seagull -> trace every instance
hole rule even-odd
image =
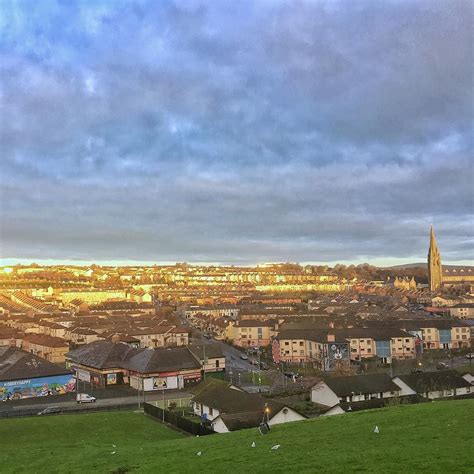
[[[202,454],[202,453],[200,450],[198,453],[197,451],[197,456],[201,456]]]
[[[116,451],[114,451],[109,454],[113,455],[116,454]]]
[[[254,448],[256,447],[256,443],[254,442],[252,442],[251,447]]]
[[[114,444],[111,445],[115,448],[118,447]]]
[[[280,445],[278,444],[273,446],[272,446],[271,450],[275,450],[279,449]]]
[[[374,431],[374,433],[378,434],[379,432],[379,428],[376,424]]]

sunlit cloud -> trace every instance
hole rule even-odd
[[[435,225],[444,261],[474,260],[473,217],[472,75],[471,7],[469,1],[357,2],[257,2],[139,2],[2,2],[0,58],[2,126],[0,130],[1,152],[1,256],[8,258],[247,262],[275,260],[318,261],[425,260],[429,224]]]

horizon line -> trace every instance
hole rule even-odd
[[[400,265],[427,265],[427,261],[418,261],[418,259],[398,258],[376,259],[372,259],[321,261],[243,261],[239,262],[225,261],[164,261],[142,260],[127,259],[123,260],[104,260],[82,259],[43,259],[21,258],[0,258],[0,267],[17,266],[30,266],[34,264],[45,266],[90,266],[94,265],[107,267],[108,266],[118,267],[155,266],[173,266],[180,263],[185,263],[192,266],[223,266],[246,267],[254,267],[266,265],[297,264],[303,266],[309,265],[334,267],[336,265],[360,265],[367,264],[376,267],[383,268]],[[474,266],[474,261],[470,260],[451,260],[444,262],[444,265],[470,265]]]

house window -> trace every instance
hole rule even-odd
[[[220,367],[220,361],[217,359],[215,362],[215,367],[218,368]]]
[[[285,341],[285,345],[289,345],[289,342],[287,341]]]
[[[300,341],[299,345],[302,346],[304,345],[304,342],[302,341]]]
[[[370,353],[371,353],[371,348],[367,348],[367,352]]]

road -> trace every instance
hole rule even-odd
[[[75,394],[63,395],[26,399],[15,401],[6,401],[0,403],[0,417],[22,413],[23,414],[35,414],[47,407],[60,407],[63,411],[74,410],[82,410],[86,411],[92,408],[99,410],[102,408],[118,407],[122,405],[129,405],[136,404],[137,408],[145,402],[159,401],[163,400],[173,400],[186,399],[191,397],[190,393],[182,391],[172,390],[172,391],[145,393],[141,392],[134,395],[127,394],[126,396],[118,397],[117,396],[100,398],[97,395],[97,401],[93,403],[78,404],[75,400]]]
[[[248,360],[241,359],[242,354],[243,356],[246,352],[219,340],[205,338],[203,332],[193,327],[193,332],[194,336],[193,340],[202,344],[217,345],[222,351],[226,358],[226,373],[234,383],[240,385],[249,391],[267,391],[273,388],[283,386],[287,387],[288,380],[279,370],[270,368],[270,370],[263,371],[255,364],[250,363],[251,360],[257,360],[258,356],[254,355],[250,355]],[[264,374],[266,378],[271,379],[271,386],[257,384],[258,374]],[[248,374],[253,374],[252,377],[255,383],[250,382]]]

